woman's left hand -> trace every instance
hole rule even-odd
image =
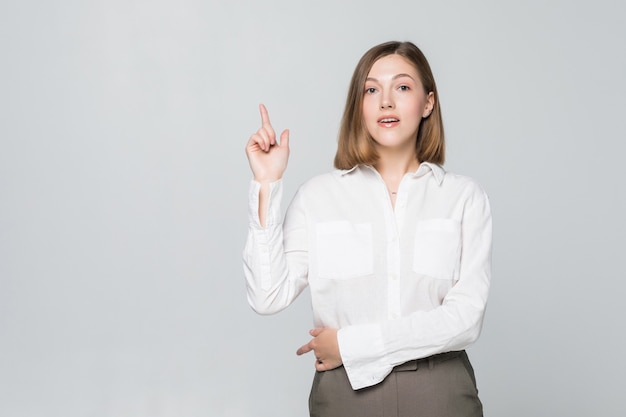
[[[317,328],[310,330],[309,334],[314,337],[310,342],[300,347],[297,351],[297,355],[301,355],[313,351],[316,358],[315,367],[317,371],[329,371],[342,365],[342,360],[340,354],[337,338],[337,329],[333,328]]]

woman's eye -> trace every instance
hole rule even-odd
[[[376,89],[373,87],[368,87],[370,88],[366,88],[365,92],[367,93],[365,94],[372,94],[376,92]]]
[[[406,85],[403,85],[399,86],[399,89],[402,91],[406,91],[410,90],[410,87]]]

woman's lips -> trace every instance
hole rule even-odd
[[[396,126],[399,122],[400,121],[396,118],[392,117],[386,117],[378,120],[378,124],[383,126],[386,127],[392,127]]]

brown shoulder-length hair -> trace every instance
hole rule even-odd
[[[375,46],[366,52],[358,63],[352,76],[338,138],[338,147],[334,162],[334,166],[338,169],[349,169],[360,164],[374,164],[379,158],[374,146],[374,140],[367,130],[363,118],[363,102],[365,81],[374,63],[380,58],[394,54],[402,56],[414,66],[418,73],[426,94],[433,92],[434,106],[430,115],[422,120],[419,127],[416,140],[416,153],[418,161],[443,164],[445,159],[445,146],[443,125],[438,94],[435,81],[429,64],[425,56],[417,46],[410,42],[402,42],[392,41]]]

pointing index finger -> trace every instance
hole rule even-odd
[[[268,112],[263,103],[259,105],[262,122],[262,126],[265,127],[271,127],[271,125]]]

